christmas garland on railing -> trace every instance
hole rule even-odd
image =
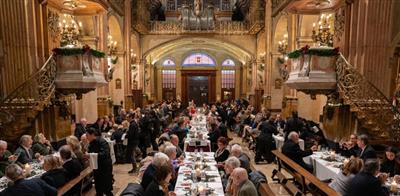
[[[56,55],[67,56],[85,54],[90,54],[95,57],[99,58],[103,58],[105,57],[105,53],[102,52],[94,49],[92,49],[87,45],[86,45],[81,48],[55,48],[52,50]]]
[[[297,50],[291,52],[287,54],[288,58],[297,58],[301,56],[302,55],[310,55],[323,56],[327,57],[328,56],[337,56],[339,53],[339,48],[323,48],[325,49],[319,48],[311,48],[307,45]]]

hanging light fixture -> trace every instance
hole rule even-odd
[[[79,40],[80,32],[81,32],[80,28],[82,27],[82,23],[81,22],[77,22],[74,16],[72,15],[67,14],[63,14],[62,22],[59,22],[59,26],[61,38],[60,43],[61,43],[61,47],[76,47],[80,45]]]
[[[332,47],[333,45],[333,35],[332,28],[331,24],[333,24],[333,19],[331,14],[325,15],[326,14],[322,14],[319,19],[317,28],[316,23],[313,23],[312,37],[313,41],[319,43],[320,46],[327,46]]]
[[[287,40],[288,36],[287,34],[284,34],[284,38],[280,41],[278,43],[278,52],[279,52],[283,55],[287,54],[288,42]]]

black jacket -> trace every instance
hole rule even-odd
[[[390,173],[388,174],[392,177],[395,175],[399,175],[400,173],[400,165],[398,164],[396,159],[392,160],[386,160],[382,162],[380,167],[380,171],[386,173]]]
[[[299,118],[295,118],[291,117],[293,118],[288,119],[286,125],[284,129],[285,136],[285,140],[286,140],[289,133],[293,131],[294,131],[298,133],[303,130],[304,126],[304,124]]]
[[[369,195],[378,196],[385,196],[389,195],[386,189],[381,185],[380,181],[376,177],[371,174],[363,172],[359,172],[351,181],[349,187],[349,192],[344,195],[347,196],[361,196],[365,195],[365,196]]]
[[[98,167],[97,171],[102,172],[103,169],[108,172],[110,169],[111,167],[111,173],[112,171],[112,160],[110,154],[109,143],[108,145],[107,141],[100,137],[98,137],[89,143],[88,152],[91,153],[98,153]]]
[[[29,180],[23,179],[17,180],[14,185],[5,189],[4,191],[0,192],[0,196],[49,196],[53,196],[57,195],[57,189],[49,185],[41,179],[39,178],[33,178]]]
[[[63,167],[66,171],[66,176],[68,181],[73,179],[80,175],[80,173],[83,169],[83,168],[79,160],[74,158],[72,158],[72,159],[65,162],[64,161]]]
[[[128,147],[133,147],[138,146],[139,142],[139,127],[135,120],[132,120],[130,123],[128,131],[126,137],[128,140]]]
[[[33,161],[34,157],[35,159],[33,152],[31,148],[27,151],[21,146],[19,146],[16,150],[14,154],[19,154],[17,161],[22,164],[25,164]]]
[[[160,191],[159,185],[154,179],[147,187],[145,191],[144,196],[163,196],[165,195],[163,191],[161,189]]]
[[[56,169],[50,170],[45,173],[41,176],[41,179],[51,186],[58,189],[59,188],[66,184],[69,180],[67,178],[67,171],[63,168],[58,168],[60,169]]]
[[[75,129],[74,134],[78,139],[79,141],[81,137],[81,136],[86,133],[86,129],[83,125],[79,123],[80,124],[76,124],[76,128]]]
[[[230,154],[230,153],[227,149],[223,149],[220,153],[218,150],[218,148],[215,154],[215,161],[218,162],[223,162],[228,159],[228,158]]]
[[[358,155],[359,158],[363,159],[364,163],[367,159],[373,159],[377,158],[377,156],[375,150],[371,147],[373,146],[367,145],[364,150],[363,152],[361,148],[360,149]]]
[[[142,179],[141,184],[144,190],[147,190],[147,188],[152,181],[153,181],[156,169],[156,168],[153,164],[149,164],[145,171],[144,171]]]
[[[287,140],[282,147],[282,153],[304,168],[307,168],[305,161],[304,163],[303,157],[309,156],[310,155],[314,153],[310,150],[304,151],[300,148],[299,144],[295,143],[291,140]]]

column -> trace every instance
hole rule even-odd
[[[266,53],[265,60],[264,78],[265,80],[263,102],[264,107],[269,108],[271,108],[271,89],[272,83],[271,79],[273,66],[272,64],[271,47],[272,40],[271,42],[272,37],[271,33],[272,25],[272,4],[271,0],[267,0],[265,6],[265,28],[264,26],[265,32],[265,55]]]

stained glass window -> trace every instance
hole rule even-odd
[[[165,88],[176,88],[176,70],[162,70],[162,87]]]
[[[221,70],[222,86],[222,88],[229,89],[234,88],[235,86],[235,70]]]
[[[185,58],[183,62],[182,66],[215,66],[216,64],[214,60],[207,54],[203,53],[193,53]]]
[[[176,65],[174,61],[171,59],[166,59],[162,64],[162,66],[175,66]]]
[[[227,59],[222,62],[222,66],[235,66],[235,62],[231,59]]]

